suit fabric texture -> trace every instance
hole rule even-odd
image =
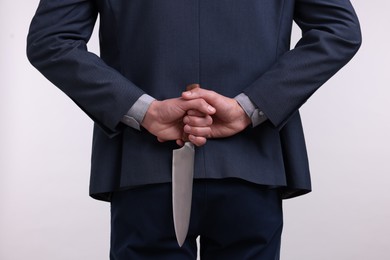
[[[201,260],[214,260],[218,259],[229,260],[248,259],[279,260],[283,222],[282,203],[278,189],[269,189],[256,184],[235,179],[210,180],[203,179],[194,181],[193,200],[189,230],[186,240],[182,247],[178,247],[175,235],[171,206],[172,200],[172,188],[170,183],[148,185],[113,193],[111,205],[111,243],[110,260],[127,259],[192,260],[197,259],[197,238],[201,237],[199,241],[200,246],[199,255]]]
[[[213,90],[230,98],[244,92],[264,113],[269,119],[257,127],[249,127],[233,137],[209,140],[205,146],[196,149],[195,178],[204,179],[238,178],[258,184],[280,187],[284,199],[304,194],[311,190],[309,167],[299,109],[314,92],[351,59],[360,46],[361,37],[358,19],[348,0],[129,0],[41,0],[31,25],[28,37],[27,53],[32,64],[76,103],[95,122],[93,139],[90,193],[95,199],[110,200],[110,192],[146,184],[171,182],[172,150],[178,148],[174,142],[159,143],[147,130],[138,131],[121,123],[121,119],[140,96],[146,93],[161,100],[180,96],[186,85],[198,82],[202,88]],[[87,45],[98,16],[100,20],[99,36],[100,42],[100,56],[87,52]],[[302,29],[302,37],[294,48],[290,50],[290,40],[293,20]]]

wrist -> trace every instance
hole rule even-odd
[[[237,110],[239,115],[238,120],[241,124],[242,125],[242,129],[244,129],[251,124],[251,119],[246,112],[238,102],[236,102],[237,104]]]
[[[152,101],[146,112],[144,117],[141,123],[142,127],[149,131],[150,130],[153,123],[154,122],[158,119],[157,112],[158,114],[158,106],[160,101],[155,100],[153,101]]]

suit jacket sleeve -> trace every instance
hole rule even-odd
[[[144,92],[97,56],[87,51],[86,44],[91,36],[97,15],[97,11],[94,1],[80,0],[41,0],[36,13],[32,21],[27,41],[27,54],[31,63],[46,77],[66,94],[100,126],[108,136],[113,136],[120,132],[120,121],[132,105]]]
[[[302,37],[293,50],[284,53],[280,53],[274,65],[247,88],[244,91],[257,106],[261,108],[275,127],[280,129],[287,121],[314,92],[350,60],[357,51],[361,43],[361,34],[358,20],[353,8],[348,0],[296,0],[294,10],[294,20],[302,31]]]

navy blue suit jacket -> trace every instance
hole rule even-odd
[[[171,181],[171,162],[172,150],[177,148],[174,142],[160,143],[146,130],[138,131],[122,124],[121,119],[140,96],[146,93],[158,99],[165,99],[179,96],[188,84],[195,83],[229,97],[243,92],[265,113],[269,120],[257,127],[249,128],[233,137],[209,140],[206,145],[196,150],[195,178],[239,178],[261,184],[282,187],[283,199],[311,191],[309,169],[302,127],[298,110],[315,91],[352,58],[362,42],[358,20],[349,0],[42,0],[32,21],[28,37],[27,53],[32,64],[65,93],[95,121],[93,143],[90,194],[97,199],[108,200],[110,192],[132,186]],[[100,20],[100,57],[87,51],[86,44],[90,38],[98,13]],[[290,50],[290,39],[293,20],[302,28],[302,37],[294,49]]]

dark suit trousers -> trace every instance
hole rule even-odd
[[[237,179],[223,179],[221,180],[194,180],[191,218],[188,236],[183,246],[179,247],[176,241],[173,222],[172,209],[172,191],[170,183],[149,185],[114,193],[111,205],[111,247],[110,260],[157,259],[173,260],[178,259],[197,259],[197,247],[196,238],[200,235],[200,259],[216,260],[221,259],[243,260],[247,259],[270,260],[279,260],[280,245],[283,222],[282,211],[282,203],[278,189],[268,189],[262,186]]]

